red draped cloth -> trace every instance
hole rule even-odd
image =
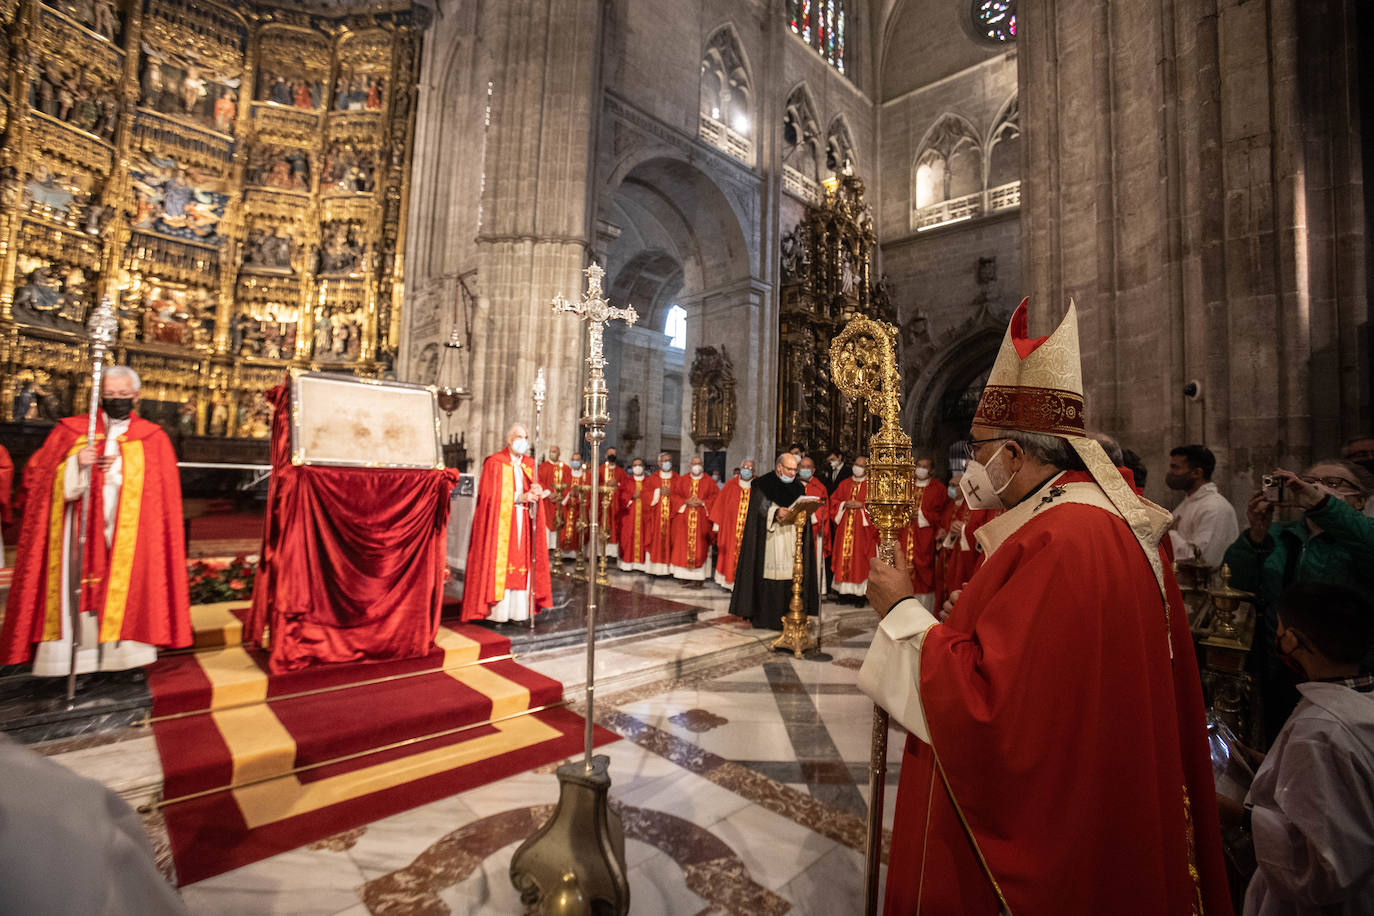
[[[420,656],[430,651],[439,623],[446,567],[445,542],[450,492],[458,473],[443,469],[389,470],[299,466],[290,464],[290,393],[285,385],[267,393],[273,407],[272,466],[261,559],[246,627],[250,640],[259,641],[270,628],[270,670],[279,673],[323,662],[371,662]]]
[[[11,499],[14,469],[9,452],[0,444],[0,524],[8,525],[11,520]],[[0,566],[3,566],[3,557],[0,557]]]

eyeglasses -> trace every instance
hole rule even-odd
[[[1363,489],[1357,484],[1345,478],[1337,476],[1326,477],[1302,476],[1297,479],[1309,485],[1315,485],[1319,484],[1333,490],[1352,490],[1358,493],[1363,493]]]
[[[1009,441],[1007,437],[993,437],[982,439],[971,439],[965,440],[962,444],[963,453],[961,457],[967,460],[973,459],[974,454],[977,448],[985,444],[1002,441]]]

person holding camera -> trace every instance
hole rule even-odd
[[[1352,586],[1367,597],[1374,596],[1374,520],[1361,514],[1374,486],[1374,478],[1360,466],[1334,459],[1318,462],[1299,475],[1279,468],[1266,480],[1267,486],[1253,494],[1247,506],[1248,527],[1226,551],[1225,562],[1231,569],[1231,585],[1256,594],[1256,608],[1264,626],[1257,630],[1249,658],[1251,670],[1261,680],[1267,735],[1274,736],[1296,704],[1297,696],[1276,655],[1278,597],[1298,582],[1316,581]],[[1273,522],[1277,506],[1302,509],[1302,516],[1293,521]],[[1374,664],[1374,657],[1366,653],[1365,665]]]
[[[1346,586],[1307,581],[1288,589],[1279,600],[1277,652],[1298,677],[1302,698],[1258,768],[1243,803],[1218,795],[1222,824],[1246,828],[1252,836],[1257,869],[1246,888],[1244,916],[1313,913],[1374,913],[1374,677],[1361,673],[1358,662],[1374,641],[1374,606],[1358,592]]]

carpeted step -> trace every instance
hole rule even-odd
[[[472,727],[561,701],[563,685],[507,659],[491,663],[354,686],[155,722],[153,727],[164,765],[164,798],[171,799],[209,790],[232,787],[419,740]]]
[[[278,675],[268,675],[268,653],[256,648],[236,645],[160,657],[147,671],[153,698],[152,716],[156,718],[228,707],[309,692],[344,688],[359,684],[456,667],[509,655],[510,640],[482,627],[455,623],[439,627],[435,647],[426,655],[410,659],[364,663],[320,665]]]

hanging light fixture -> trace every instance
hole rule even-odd
[[[449,337],[444,343],[436,378],[438,406],[449,416],[465,401],[473,397],[469,382],[470,358],[463,353],[471,350],[471,306],[475,300],[467,286],[465,278],[471,274],[458,276],[459,294],[456,303],[454,321]]]

